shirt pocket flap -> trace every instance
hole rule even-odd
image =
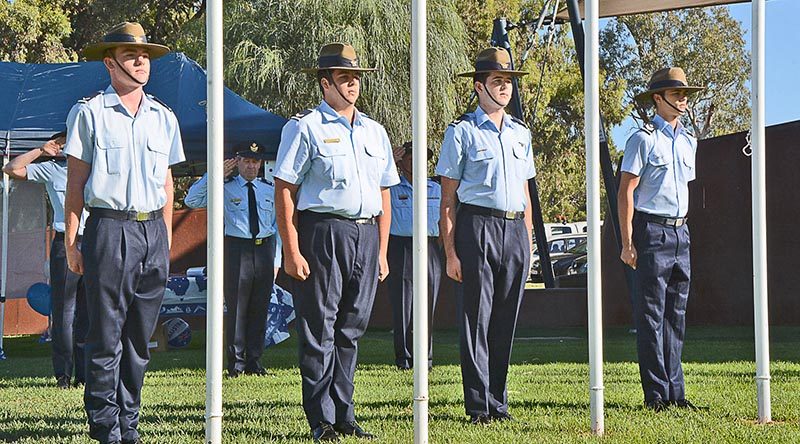
[[[98,149],[105,150],[122,149],[124,145],[123,141],[119,138],[114,135],[107,134],[103,136],[96,139],[96,144]]]
[[[163,139],[157,138],[149,138],[147,144],[148,150],[157,153],[165,155],[169,155],[170,148],[170,144]]]
[[[523,144],[517,143],[513,145],[513,149],[512,150],[515,157],[519,159],[526,159],[527,155],[528,147]]]
[[[473,161],[478,161],[490,159],[494,158],[494,154],[491,149],[487,148],[475,148],[469,150],[469,159]]]
[[[378,144],[367,144],[365,147],[365,152],[372,157],[383,159],[387,156],[384,148]]]
[[[648,163],[654,166],[659,167],[669,165],[672,161],[672,157],[671,153],[666,153],[655,150],[650,153],[648,157]]]
[[[317,146],[317,150],[320,156],[324,157],[343,156],[347,154],[345,146],[339,143],[322,143]]]
[[[685,154],[683,157],[683,163],[689,168],[694,168],[695,166],[695,156],[690,154]]]
[[[264,199],[260,200],[258,204],[261,209],[264,210],[268,211],[272,211],[273,207],[273,202],[267,198],[268,199]]]

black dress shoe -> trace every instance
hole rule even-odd
[[[470,420],[471,424],[478,425],[487,425],[491,424],[492,420],[492,419],[489,415],[485,414],[481,414],[479,415],[471,415]]]
[[[654,400],[645,402],[645,408],[649,409],[657,413],[667,410],[667,404],[663,400],[659,399]]]
[[[70,388],[70,377],[65,375],[63,375],[57,378],[57,386],[59,389],[63,389],[65,390]]]
[[[671,400],[670,405],[676,406],[678,408],[690,410],[695,411],[699,410],[699,408],[686,399],[681,399],[683,400],[672,401]]]
[[[233,369],[229,369],[227,372],[227,377],[230,378],[236,378],[240,376],[243,372],[239,370]]]
[[[338,441],[339,437],[331,424],[322,421],[319,425],[312,430],[312,436],[315,443],[326,441]]]
[[[506,421],[514,421],[515,419],[510,413],[506,412],[499,412],[491,415],[492,422],[493,421],[497,421],[501,422]]]
[[[262,367],[258,367],[260,368],[250,369],[245,369],[244,374],[248,375],[263,376],[267,376],[268,374],[267,370]]]
[[[369,439],[376,439],[375,435],[372,434],[365,431],[358,425],[356,421],[350,422],[338,423],[333,426],[335,431],[342,435],[350,436],[354,436],[358,438]]]
[[[123,440],[122,439],[121,444],[143,444],[143,441],[139,438],[137,438],[133,440]]]

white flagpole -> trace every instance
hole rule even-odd
[[[600,151],[599,70],[599,0],[586,0],[585,5],[586,28],[585,39],[585,121],[586,155],[587,205],[588,235],[588,331],[590,379],[589,383],[590,397],[591,430],[593,434],[600,436],[604,435],[604,408],[602,322],[601,252],[599,155]]]
[[[223,163],[224,122],[223,107],[223,21],[222,0],[208,0],[207,5],[207,114],[207,164],[209,187],[207,249],[208,273],[207,300],[206,375],[206,444],[220,444],[222,440],[222,388],[223,366],[222,362],[223,342],[223,216],[223,182],[224,178]]]
[[[771,423],[770,377],[769,362],[769,337],[767,251],[766,188],[765,98],[765,0],[752,0],[752,77],[751,82],[752,120],[751,124],[752,168],[753,264],[756,372],[758,423]]]
[[[428,336],[428,289],[427,212],[427,88],[426,11],[426,0],[412,0],[411,73],[412,103],[412,141],[414,154],[413,159],[413,310],[414,411],[414,444],[428,444]]]

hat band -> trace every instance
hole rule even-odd
[[[109,34],[103,37],[103,41],[107,43],[138,43],[147,44],[148,42],[146,36],[136,36],[128,34]]]
[[[326,56],[320,56],[318,59],[318,64],[320,69],[335,67],[342,67],[359,68],[358,61],[357,59],[353,60],[345,58],[339,55],[328,55]]]
[[[677,89],[681,88],[685,88],[689,86],[681,80],[676,80],[668,79],[670,80],[665,80],[654,82],[649,85],[649,90],[668,88],[666,89],[673,88]]]
[[[475,65],[475,71],[502,71],[511,69],[510,63],[508,64],[503,64],[493,61],[477,61]]]

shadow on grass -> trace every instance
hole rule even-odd
[[[85,421],[66,416],[37,416],[34,418],[21,418],[17,417],[13,418],[9,417],[0,419],[0,442],[17,442],[22,439],[35,439],[44,442],[61,442],[56,439],[83,435],[89,431]],[[85,428],[86,430],[71,432],[65,430],[66,426],[71,426],[68,428],[81,429]]]

